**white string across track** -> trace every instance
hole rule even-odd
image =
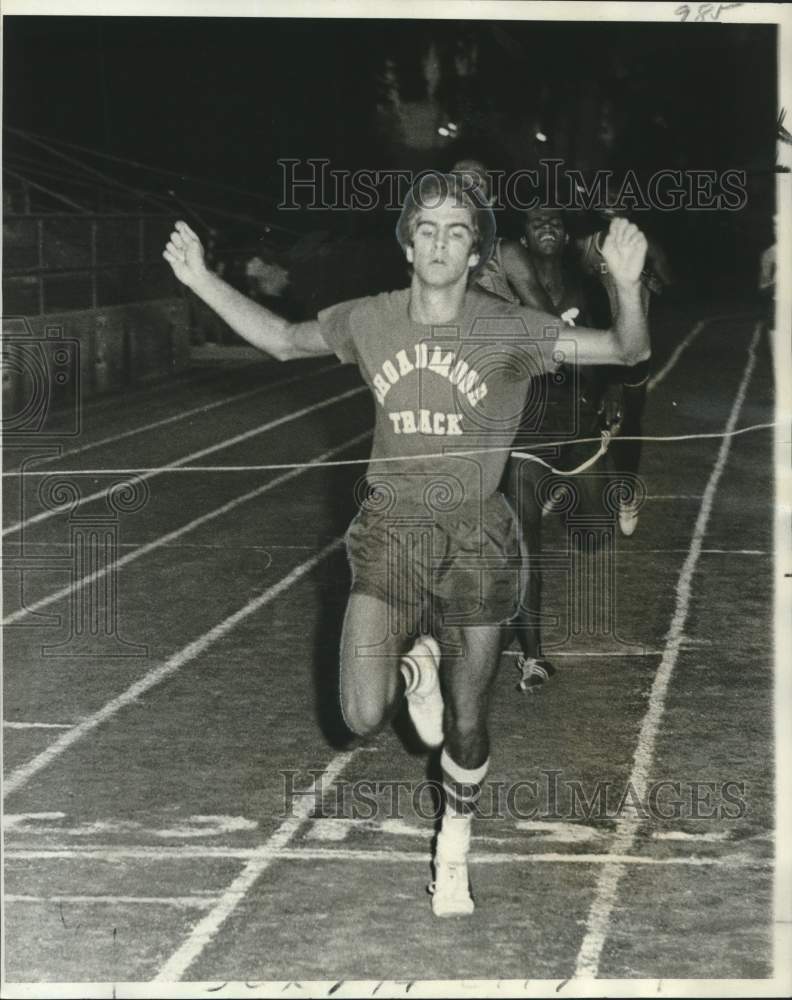
[[[512,457],[533,461],[544,466],[556,475],[569,476],[582,473],[604,455],[615,435],[604,429],[599,436],[542,443],[537,449],[545,449],[598,442],[598,450],[583,463],[571,470],[560,470],[535,453],[515,449],[511,446],[504,446],[390,457],[335,460],[318,462],[280,463],[241,465],[154,467],[81,469],[30,469],[1,472],[4,479],[37,476],[90,476],[109,475],[128,476],[157,473],[244,473],[301,469],[316,469],[363,465],[406,463],[414,461],[439,460],[457,457],[469,457],[496,452],[509,451]],[[767,422],[735,429],[731,431],[658,436],[618,436],[619,441],[666,443],[693,440],[734,437],[779,426],[778,422]]]

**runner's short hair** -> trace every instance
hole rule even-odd
[[[418,176],[407,194],[396,228],[397,239],[403,250],[413,244],[417,219],[421,209],[439,206],[450,197],[456,204],[469,210],[474,234],[473,251],[479,255],[479,261],[474,271],[480,270],[490,258],[493,252],[496,235],[496,225],[493,212],[480,189],[470,186],[460,175],[429,172]]]

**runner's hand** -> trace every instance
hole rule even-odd
[[[193,230],[184,221],[177,221],[162,256],[170,265],[176,277],[183,283],[189,287],[194,287],[209,272],[205,264],[203,247],[200,240]]]
[[[644,265],[647,249],[647,240],[638,227],[623,218],[617,218],[612,220],[608,233],[602,245],[602,255],[615,282],[620,285],[632,285],[639,281]]]

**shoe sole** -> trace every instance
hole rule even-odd
[[[434,664],[436,679],[436,687],[430,695],[419,699],[414,695],[407,695],[408,710],[414,727],[419,738],[428,748],[435,749],[443,744],[444,738],[442,727],[444,708],[439,678],[439,663],[440,653],[439,646],[433,637],[427,637],[422,644],[429,654]],[[435,718],[439,718],[439,729],[433,733],[425,732],[422,723],[417,723],[413,709],[415,709],[420,713],[428,698],[436,699],[438,707],[434,714]],[[401,659],[416,662],[413,650]]]
[[[459,908],[442,910],[436,907],[433,901],[432,910],[435,917],[442,918],[446,918],[458,916],[470,916],[474,911],[475,907],[471,900],[471,903],[464,908]]]
[[[441,896],[439,897],[435,890],[434,883],[430,883],[427,888],[432,898],[432,909],[433,913],[436,917],[443,918],[458,916],[467,916],[472,914],[475,909],[475,904],[471,896],[465,899],[443,901]]]
[[[549,664],[545,665],[546,661],[538,660],[530,669],[528,673],[525,672],[516,686],[516,689],[526,694],[533,694],[541,692],[545,686],[555,674],[556,670]],[[518,660],[517,666],[521,672],[525,669]],[[532,658],[535,662],[538,658]]]

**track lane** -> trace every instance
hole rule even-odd
[[[320,378],[301,380],[265,395],[264,400],[246,398],[219,420],[211,412],[179,428],[179,433],[156,434],[126,440],[120,452],[111,444],[89,453],[47,463],[45,473],[56,477],[65,462],[67,469],[176,467],[202,461],[206,456],[215,455],[237,444],[286,426],[290,421],[320,410],[334,397],[361,394],[364,390],[356,373],[348,367],[340,367],[331,373],[331,381]],[[40,536],[30,531],[34,526],[68,513],[68,509],[43,509],[37,494],[43,478],[32,462],[27,465],[36,475],[4,479],[7,518],[16,518],[2,530],[3,537],[18,539],[22,529],[34,540]],[[90,481],[77,483],[81,496],[81,511],[90,510],[91,501],[104,502],[104,489],[92,490]],[[135,476],[136,480],[149,481],[163,473],[155,471]],[[123,476],[114,475],[112,481],[123,480]]]
[[[316,868],[309,865],[294,867],[285,862],[276,866],[243,903],[212,946],[191,968],[190,977],[215,977],[222,970],[238,980],[252,968],[263,978],[287,978],[276,974],[296,968],[315,973],[336,968],[348,975],[359,940],[352,937],[349,922],[337,918],[351,907],[358,926],[361,915],[390,939],[400,934],[399,956],[406,934],[409,938],[416,967],[459,975],[487,975],[478,961],[472,958],[462,973],[459,966],[459,930],[447,925],[439,927],[428,912],[427,898],[422,894],[423,874],[418,871],[405,888],[404,874],[399,871],[379,874],[374,896],[366,896],[366,886],[371,887],[371,869],[364,868],[362,885],[349,881],[351,861],[327,862],[320,869],[328,891],[322,906],[315,899]],[[508,884],[496,880],[488,869],[475,875],[484,895],[482,914],[493,915],[497,906],[510,916],[497,933],[490,934],[477,918],[475,932],[482,942],[481,954],[503,956],[505,969],[527,970],[532,977],[545,971],[564,976],[564,955],[568,964],[570,914],[584,912],[590,901],[595,869],[590,879],[581,880],[582,866],[574,865],[569,875],[548,872],[547,878],[530,868],[523,876],[505,866]],[[650,672],[623,662],[618,670],[606,665],[608,676],[603,677],[599,660],[587,683],[578,665],[566,670],[551,702],[551,692],[532,703],[536,710],[525,719],[525,699],[515,699],[510,682],[498,689],[497,707],[504,731],[523,735],[524,740],[502,745],[506,759],[497,773],[513,777],[515,761],[527,761],[534,770],[545,761],[535,758],[535,746],[545,747],[547,759],[560,760],[570,768],[579,767],[579,759],[587,759],[591,748],[570,746],[565,756],[554,752],[551,738],[554,725],[562,734],[575,731],[575,715],[569,716],[571,706],[577,703],[578,727],[585,727],[593,706],[599,705],[603,718],[613,717],[613,691],[624,688],[624,667],[629,669],[633,678],[620,706],[618,739],[628,752],[635,730],[633,721],[641,718]],[[315,747],[316,724],[303,705],[292,712],[283,712],[283,704],[291,704],[291,696],[273,692],[268,740],[277,733],[276,745],[302,767],[313,753],[305,754],[305,740]],[[414,779],[423,775],[423,760],[403,756],[394,737],[386,736],[381,756],[360,758],[361,770],[352,769],[351,774],[394,773],[392,761],[400,760],[399,771]],[[294,636],[316,606],[313,596],[305,598],[297,609],[276,621],[265,645],[279,652],[278,634]],[[308,932],[305,949],[296,954],[292,932],[277,932],[278,902],[288,890],[297,920]],[[369,969],[399,969],[398,955],[372,955],[359,956],[358,966]],[[630,755],[617,753],[606,740],[593,760],[591,774],[596,776],[598,760],[604,769],[612,766],[614,755],[626,765]],[[672,475],[667,463],[654,448],[644,460],[651,477]],[[244,660],[256,656],[262,633],[252,623],[240,652]],[[643,606],[630,607],[626,625],[633,636],[646,618]],[[691,458],[686,489],[706,473],[706,464]],[[663,516],[649,512],[639,526],[641,544],[647,544],[646,534],[655,532],[654,518]],[[690,504],[685,504],[682,513],[668,511],[674,528],[691,517]],[[633,558],[620,564],[624,572],[640,573],[640,563]],[[394,924],[393,898],[410,918]],[[122,733],[107,731],[107,735],[119,738],[116,752],[120,764],[125,743]],[[211,783],[213,769],[207,757],[206,770],[201,769],[201,777]],[[139,781],[160,757],[145,760]],[[194,714],[207,701],[196,691]],[[168,746],[168,723],[159,735],[162,746]],[[88,773],[96,757],[90,755],[81,762]],[[533,900],[526,928],[525,898]],[[307,506],[294,521],[302,522],[311,502],[306,496]],[[169,713],[167,703],[154,709],[157,715]],[[324,590],[319,601],[332,601],[331,592]],[[166,786],[178,798],[179,782]],[[102,802],[102,788],[95,788],[97,806]],[[269,787],[266,796],[277,796],[278,787]],[[261,938],[268,940],[268,947],[262,955]],[[563,907],[557,906],[559,894],[566,900]],[[656,524],[658,540],[662,535],[660,523]],[[186,679],[179,679],[179,686],[188,687]],[[673,578],[673,565],[668,566],[669,579]],[[202,806],[213,800],[197,798]],[[623,539],[619,544],[626,549],[630,543]],[[135,731],[145,733],[145,723]],[[138,968],[151,969],[147,961]],[[86,781],[82,785],[87,792],[91,785]],[[289,967],[287,956],[297,963]],[[336,595],[334,610],[340,612]],[[515,938],[514,926],[522,928]],[[497,734],[496,745],[505,737]],[[159,928],[172,941],[173,935]],[[679,492],[679,481],[671,485]],[[219,658],[213,669],[221,669]],[[233,531],[222,537],[227,542]],[[297,695],[306,689],[298,685]]]

